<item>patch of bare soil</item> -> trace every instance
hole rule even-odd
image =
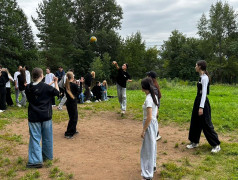
[[[142,140],[140,136],[142,128],[142,122],[135,121],[130,119],[129,114],[122,118],[115,112],[106,112],[93,114],[89,111],[86,112],[91,114],[86,115],[83,119],[79,119],[77,127],[79,132],[73,139],[68,139],[64,138],[64,134],[68,122],[59,123],[59,124],[54,123],[53,126],[54,148],[54,158],[60,159],[53,164],[64,172],[73,174],[75,179],[85,180],[88,179],[92,180],[97,179],[120,180],[125,179],[136,180],[141,179],[140,172],[140,151]],[[158,170],[155,174],[154,179],[159,179],[162,164],[172,160],[180,159],[186,157],[190,159],[198,157],[192,154],[194,150],[186,150],[186,147],[188,132],[185,128],[168,126],[159,128],[162,139],[158,141],[158,149],[157,168]],[[23,141],[28,142],[29,138],[27,119],[22,122],[13,124],[8,126],[6,130],[16,134],[23,136]],[[28,157],[28,144],[24,144],[17,147],[17,155],[23,157]],[[49,174],[49,169],[44,167],[40,170],[41,178],[46,179],[50,179],[47,174]],[[179,146],[175,148],[177,142]],[[204,138],[202,138],[202,143],[204,142]]]

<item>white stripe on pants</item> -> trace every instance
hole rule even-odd
[[[151,122],[145,133],[145,134],[142,145],[141,152],[141,172],[141,176],[147,178],[153,178],[154,171],[154,167],[156,167],[157,149],[156,135],[158,130],[158,123],[155,122],[158,120],[151,120]]]
[[[64,104],[65,104],[67,100],[66,93],[64,93],[64,95],[60,102],[58,106],[61,108],[62,108]]]
[[[126,88],[121,87],[118,83],[117,86],[117,93],[119,102],[121,106],[121,110],[124,111],[126,110],[126,102],[127,104],[126,99]]]

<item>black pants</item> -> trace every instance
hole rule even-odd
[[[55,105],[55,96],[53,96],[52,99],[52,105]]]
[[[13,101],[11,97],[11,88],[6,88],[6,101],[8,106],[12,106],[13,105]]]
[[[85,85],[85,94],[86,98],[85,96],[85,101],[90,100],[91,96],[91,94],[90,87],[87,85]]]
[[[6,87],[0,87],[0,110],[6,110]]]
[[[202,129],[208,142],[211,146],[216,146],[220,144],[217,133],[215,132],[214,127],[211,121],[211,113],[210,104],[208,98],[206,98],[206,99],[203,111],[203,115],[199,116],[198,114],[201,98],[202,97],[197,96],[195,100],[192,114],[190,127],[189,134],[189,140],[194,143],[199,143]]]
[[[65,132],[65,136],[73,136],[76,132],[76,128],[78,120],[78,115],[77,104],[77,100],[72,101],[68,101],[67,99],[66,104],[66,105],[69,117],[69,123],[68,121],[67,131]]]

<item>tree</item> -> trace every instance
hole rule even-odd
[[[2,0],[0,3],[1,8],[0,9],[0,61],[2,65],[8,68],[11,72],[15,71],[18,65],[28,65],[30,68],[37,64],[38,57],[37,52],[36,45],[35,45],[32,31],[27,21],[27,19],[24,13],[20,8],[15,0]]]
[[[237,14],[231,6],[227,2],[223,3],[222,1],[218,1],[215,5],[211,5],[209,13],[209,19],[203,14],[198,23],[198,33],[201,38],[201,51],[204,57],[208,62],[212,64],[211,69],[212,70],[211,74],[214,75],[214,81],[218,81],[222,82],[224,78],[222,77],[224,74],[223,69],[232,62],[226,62],[235,55],[234,51],[230,50],[237,42]]]
[[[70,67],[72,65],[74,54],[76,52],[74,44],[75,36],[75,30],[74,26],[72,22],[73,10],[73,3],[69,0],[44,0],[39,6],[37,10],[38,17],[32,19],[39,31],[39,34],[36,35],[41,39],[40,46],[41,50],[42,48],[42,53],[43,57],[47,59],[46,65],[51,67],[51,68],[55,69],[59,66],[62,66],[66,68]]]

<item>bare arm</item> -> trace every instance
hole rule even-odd
[[[151,122],[152,116],[152,107],[148,107],[147,110],[147,118],[143,127],[143,130],[141,136],[143,139],[145,135],[145,133]]]
[[[112,64],[115,65],[116,68],[119,69],[119,67],[116,61],[113,61]]]
[[[54,77],[54,81],[53,81],[55,85],[55,87],[59,92],[58,82],[58,78],[56,77]]]

